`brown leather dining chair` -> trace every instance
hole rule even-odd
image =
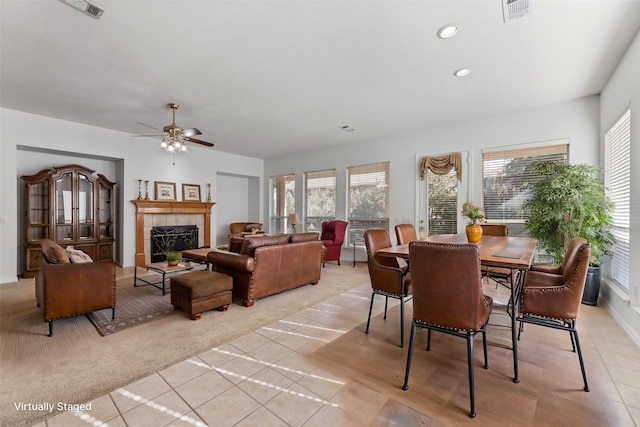
[[[368,267],[372,288],[372,294],[368,318],[365,333],[368,334],[369,330],[374,299],[375,295],[381,295],[385,297],[384,320],[387,316],[388,298],[400,299],[400,347],[404,347],[404,303],[410,300],[412,295],[411,276],[406,266],[401,267],[396,258],[376,255],[376,253],[379,249],[392,247],[388,231],[379,229],[381,230],[366,230],[364,236],[365,244],[367,251],[368,261]]]
[[[398,245],[407,244],[412,241],[417,240],[417,234],[415,228],[412,224],[399,224],[395,226],[395,232]]]
[[[520,297],[519,314],[516,320],[520,322],[518,340],[522,331],[523,322],[566,331],[570,333],[573,351],[577,351],[584,383],[584,391],[589,391],[585,368],[576,325],[576,321],[588,271],[590,254],[590,247],[586,239],[577,236],[568,245],[561,265],[534,265],[526,274]]]
[[[492,280],[496,283],[496,290],[499,284],[504,286],[510,288],[512,280],[512,274],[515,274],[511,269],[496,267],[482,266],[482,276]],[[484,236],[508,236],[508,229],[506,225],[502,224],[488,224],[480,224],[482,228]]]
[[[466,339],[470,401],[469,417],[476,417],[474,391],[474,339],[477,333],[482,333],[484,354],[484,368],[488,369],[486,335],[485,329],[491,313],[492,298],[483,295],[480,271],[480,257],[478,247],[473,244],[447,244],[415,241],[409,244],[409,258],[412,271],[413,289],[413,319],[409,344],[404,384],[401,389],[407,390],[417,328],[424,328],[428,329],[427,340],[427,351],[430,351],[431,331],[441,332]]]

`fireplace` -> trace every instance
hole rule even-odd
[[[170,250],[179,251],[198,248],[198,229],[197,225],[176,225],[174,226],[153,226],[150,232],[151,248],[151,262],[160,262],[166,259],[165,253]]]

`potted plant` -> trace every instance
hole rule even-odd
[[[177,251],[167,251],[166,254],[166,259],[169,266],[174,266],[179,264],[182,259],[182,256],[181,252]]]
[[[462,209],[462,216],[467,217],[469,220],[465,228],[466,235],[469,242],[475,243],[479,242],[482,237],[482,228],[479,224],[484,221],[485,217],[483,209],[469,202],[464,202]]]
[[[598,177],[600,168],[584,164],[572,165],[543,160],[532,165],[536,174],[542,179],[535,184],[532,190],[532,197],[523,207],[529,213],[525,225],[529,232],[529,236],[538,240],[538,245],[557,263],[561,263],[567,243],[575,237],[584,237],[591,245],[590,269],[582,302],[591,305],[596,305],[600,286],[600,267],[604,257],[609,256],[614,239],[608,228],[612,222],[611,212],[613,205],[606,196],[604,186]]]

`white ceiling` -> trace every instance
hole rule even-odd
[[[531,15],[504,24],[501,0],[437,1],[94,1],[106,10],[98,21],[58,1],[1,0],[1,106],[7,108],[135,134],[147,134],[150,130],[136,121],[158,128],[171,123],[171,111],[165,105],[171,101],[181,105],[176,122],[184,128],[197,127],[203,133],[197,138],[217,144],[213,149],[262,158],[382,137],[391,134],[569,100],[599,93],[640,27],[640,1],[588,1],[532,0]],[[458,36],[444,41],[436,37],[437,29],[452,21],[460,27]],[[469,66],[473,73],[463,79],[452,76],[454,69]],[[158,144],[152,138],[134,138],[137,144]],[[357,130],[348,134],[339,128],[347,124]]]

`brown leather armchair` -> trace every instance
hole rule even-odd
[[[577,351],[583,378],[585,392],[589,390],[576,324],[577,317],[588,271],[590,254],[590,247],[586,239],[577,236],[568,245],[561,265],[543,265],[533,266],[526,274],[522,291],[520,297],[519,314],[517,319],[520,323],[519,337],[524,322],[570,332],[573,351]]]
[[[395,226],[395,232],[398,245],[407,244],[412,241],[417,240],[417,236],[415,228],[412,224],[399,224]]]
[[[63,258],[52,257],[53,250],[59,254],[65,251],[54,243],[46,239],[40,244],[43,251],[43,262],[36,278],[36,293],[37,305],[43,309],[43,320],[49,324],[49,336],[52,336],[52,324],[54,320],[86,313],[108,308],[112,308],[112,318],[115,318],[116,284],[116,268],[113,262],[98,263],[94,262],[80,263],[65,263]]]
[[[368,318],[365,333],[369,332],[372,309],[375,295],[383,295],[385,298],[385,304],[384,319],[386,319],[387,313],[387,305],[389,297],[400,300],[400,337],[400,347],[404,346],[404,303],[410,300],[412,295],[411,276],[406,266],[401,267],[396,258],[388,257],[383,257],[375,254],[379,249],[391,247],[391,241],[387,230],[367,230],[364,235],[365,245],[367,250],[368,260],[368,267],[372,288],[372,294]]]
[[[486,337],[485,329],[491,313],[492,299],[482,294],[482,282],[480,274],[480,260],[478,248],[475,244],[446,244],[414,241],[409,244],[409,256],[413,282],[413,317],[403,390],[407,390],[413,350],[417,328],[428,328],[427,351],[430,351],[431,330],[466,338],[467,344],[468,370],[470,398],[470,418],[476,417],[474,393],[474,338],[477,333],[482,333],[484,354],[484,368],[488,369]]]

